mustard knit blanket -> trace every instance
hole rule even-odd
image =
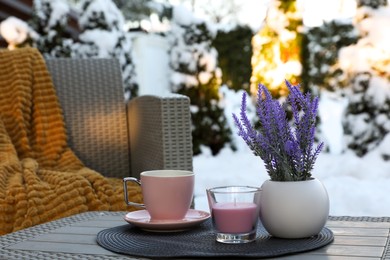
[[[100,210],[129,210],[124,201],[122,183],[121,179],[105,178],[100,174],[84,166],[67,145],[67,138],[62,113],[53,84],[43,58],[37,50],[32,48],[25,48],[12,51],[0,50],[0,235],[52,220],[87,211]],[[142,201],[139,187],[133,186],[129,193],[133,201]]]

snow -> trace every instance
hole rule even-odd
[[[91,18],[97,19],[99,18],[97,15],[102,12],[104,13],[104,21],[109,28],[110,29],[116,28],[117,29],[123,29],[125,22],[123,15],[120,11],[112,1],[100,0],[96,0],[91,2],[88,6],[86,10],[83,10],[82,15],[80,16],[78,21],[81,28],[83,29],[88,26],[91,26]]]
[[[173,9],[173,15],[172,20],[178,24],[184,26],[189,26],[192,24],[196,24],[201,22],[202,21],[194,16],[194,15],[189,9],[182,5],[176,5]]]
[[[378,150],[381,154],[390,155],[390,136],[388,133],[388,136],[387,134],[381,143],[378,147],[377,150],[378,148]],[[389,130],[390,132],[390,129]]]
[[[332,122],[341,122],[343,116],[343,112],[347,104],[346,98],[342,98],[335,95],[331,92],[323,91],[321,95],[321,101],[319,104],[319,114],[318,114],[321,119],[321,125],[322,135],[324,139],[323,141],[328,145],[331,154],[340,154],[344,149],[342,138],[343,134],[343,128],[341,124],[335,124]]]
[[[336,100],[331,96],[322,94],[320,104],[320,113],[324,113],[324,110],[330,112],[323,125],[323,132],[327,133],[329,137],[334,135],[335,140],[327,144],[331,147],[331,153],[322,152],[317,160],[312,175],[324,184],[328,192],[330,200],[330,215],[367,216],[390,216],[390,196],[388,196],[388,190],[390,186],[390,161],[382,160],[381,153],[389,154],[390,140],[389,134],[378,148],[372,151],[362,158],[358,157],[351,151],[341,152],[342,148],[341,126],[342,110],[345,106],[344,100]],[[195,208],[200,210],[209,211],[205,192],[206,188],[227,185],[240,185],[261,186],[263,182],[269,178],[262,161],[259,157],[254,156],[241,139],[235,134],[238,151],[235,152],[228,148],[223,149],[217,156],[212,156],[209,150],[204,147],[202,154],[194,157],[194,172],[196,177],[195,194]],[[239,111],[242,90],[236,94],[222,87],[227,116],[231,125],[231,113]]]
[[[385,64],[390,54],[390,50],[389,46],[390,42],[390,37],[386,30],[390,25],[390,5],[376,9],[376,10],[366,9],[362,8],[361,12],[366,15],[371,15],[359,22],[357,26],[364,37],[360,39],[356,45],[352,45],[341,49],[340,54],[340,64],[342,69],[352,72],[364,72],[369,71],[378,64],[382,63]]]
[[[363,20],[359,25],[361,28],[361,30],[367,32],[366,37],[371,44],[377,49],[382,50],[387,50],[390,43],[390,37],[387,32],[386,28],[389,28],[390,24],[390,18],[389,20],[390,12],[390,5],[379,8],[376,10],[372,11],[372,16]],[[372,29],[375,28],[375,30]]]
[[[370,83],[369,87],[366,92],[367,96],[371,99],[372,99],[373,104],[377,107],[384,107],[386,103],[390,98],[390,93],[388,83],[389,85],[388,79],[376,76],[375,76],[370,79]]]
[[[235,0],[234,2],[238,7],[233,14],[229,14],[223,17],[223,28],[229,28],[234,27],[237,23],[249,26],[254,32],[260,29],[265,16],[267,10],[267,6],[270,1],[268,0],[261,1],[257,0]],[[174,5],[182,5],[189,10],[193,10],[196,16],[204,20],[211,20],[206,10],[205,6],[210,6],[209,10],[216,10],[219,8],[226,8],[226,3],[222,0],[215,0],[211,1],[207,0],[187,1],[173,0],[169,0],[170,3]],[[180,15],[184,20],[188,19],[183,11]],[[156,0],[160,2],[164,2],[161,0]],[[228,6],[233,3],[228,3],[227,6]],[[221,24],[217,25],[216,26],[221,26]]]
[[[356,0],[341,0],[314,1],[308,0],[298,0],[298,3],[303,11],[303,17],[305,25],[310,26],[318,26],[322,25],[324,21],[330,21],[336,19],[344,19],[352,17],[355,15],[357,7]]]
[[[64,0],[51,0],[52,12],[50,15],[50,19],[48,23],[48,27],[53,27],[61,20],[66,19],[66,17],[70,10],[70,8],[66,1]]]
[[[184,82],[187,87],[195,86],[198,85],[198,81],[196,77],[195,76],[182,73],[178,72],[172,72],[171,75],[171,82],[172,82],[174,86],[178,86],[182,83]],[[173,91],[177,91],[177,89],[173,89]]]
[[[120,36],[120,32],[118,31],[110,31],[98,29],[95,29],[91,30],[87,30],[80,34],[79,39],[83,42],[89,43],[88,42],[96,44],[99,48],[99,52],[97,56],[102,58],[109,57],[112,50],[114,50],[116,45],[118,41],[118,37]],[[96,41],[96,39],[103,39],[105,40]]]

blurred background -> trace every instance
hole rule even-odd
[[[231,113],[239,112],[240,98],[243,91],[250,93],[254,99],[259,82],[267,86],[274,96],[282,101],[288,94],[284,83],[285,79],[320,97],[320,103],[317,138],[325,142],[325,150],[320,157],[316,171],[334,196],[339,195],[338,200],[344,199],[344,203],[335,204],[332,213],[339,214],[349,213],[378,215],[385,214],[390,215],[390,209],[372,208],[372,201],[380,199],[386,195],[386,185],[377,196],[372,196],[373,191],[386,183],[390,185],[390,60],[390,8],[387,0],[218,0],[165,0],[0,0],[0,47],[12,49],[27,46],[37,47],[46,57],[116,57],[122,65],[125,99],[147,94],[162,95],[172,92],[190,96],[193,131],[193,143],[195,168],[200,172],[220,169],[224,161],[232,162],[239,152],[246,151],[241,140],[236,139],[236,131],[231,119]],[[220,158],[214,169],[209,162],[209,158]],[[249,108],[249,114],[256,120],[253,104]],[[358,204],[362,211],[350,209],[350,204]],[[209,174],[199,183],[211,182]],[[339,176],[337,184],[329,179]],[[253,171],[265,171],[255,167]],[[240,168],[229,167],[237,172]],[[344,194],[351,194],[351,200]]]

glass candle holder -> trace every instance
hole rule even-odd
[[[256,239],[256,234],[259,217],[261,188],[246,186],[225,186],[207,189],[207,195],[214,228],[216,231],[216,240],[219,242],[232,244],[245,243],[253,241]]]

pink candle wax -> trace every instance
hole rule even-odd
[[[225,203],[217,203],[212,206],[212,212],[216,228],[219,232],[226,233],[247,233],[253,230],[254,225],[257,221],[257,205],[253,203],[245,202],[236,203],[232,202]]]

